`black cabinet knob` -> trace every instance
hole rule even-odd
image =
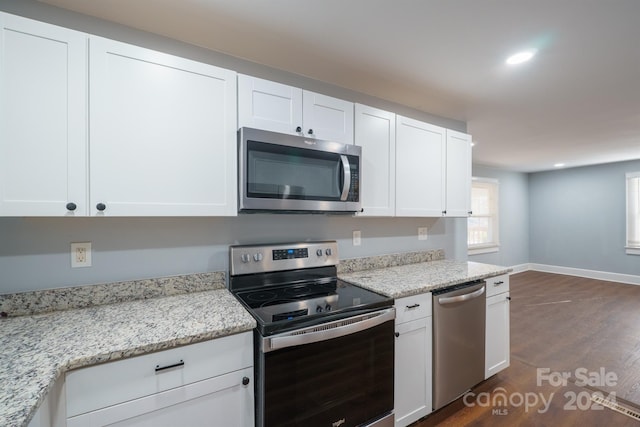
[[[246,386],[247,385],[250,383],[250,379],[247,377],[243,377],[242,382],[242,384]]]
[[[104,211],[106,209],[106,205],[103,203],[99,203],[96,205],[96,209],[99,211]]]
[[[314,131],[313,133],[313,129],[309,129],[308,132],[309,135],[313,135]]]
[[[66,209],[70,211],[75,211],[77,207],[76,203],[70,202],[66,204]]]
[[[448,211],[444,210],[442,211],[443,215],[446,215],[448,213],[446,212]]]
[[[302,129],[299,125],[297,128],[296,126],[296,132],[300,133],[301,131],[302,133]]]
[[[508,296],[505,298],[509,301],[511,301],[511,297],[509,296]]]
[[[474,213],[472,211],[468,211],[468,214],[471,215]]]
[[[395,334],[394,334],[396,338],[400,336],[400,333],[399,332],[395,332]]]

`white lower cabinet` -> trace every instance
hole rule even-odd
[[[401,427],[406,426],[431,413],[432,409],[432,326],[431,293],[397,299],[395,304],[396,308],[396,326],[394,394],[395,427]]]
[[[91,426],[166,427],[180,425],[250,427],[254,425],[254,400],[252,331],[213,340],[72,371],[66,374],[66,411],[68,427]]]
[[[501,371],[509,366],[510,362],[510,304],[509,281],[508,275],[503,275],[492,278],[486,280],[487,291],[486,308],[486,327],[485,350],[485,379]]]
[[[105,426],[138,427],[207,426],[253,426],[253,384],[243,385],[243,378],[253,378],[253,367],[173,389],[72,417],[67,420],[67,427],[100,427]]]

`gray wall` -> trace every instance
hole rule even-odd
[[[640,257],[625,254],[625,217],[625,172],[640,171],[640,160],[631,161],[529,174],[530,216],[530,262],[535,263],[635,275],[640,274]]]
[[[444,249],[447,259],[466,252],[466,235],[455,231],[466,219],[420,218],[366,218],[345,216],[248,214],[230,218],[0,218],[0,294],[42,289],[202,272],[228,270],[228,245],[238,244],[330,239],[338,240],[340,259],[426,249]],[[92,267],[70,269],[70,242],[92,241]],[[355,229],[362,231],[362,246],[352,246],[352,233]],[[417,227],[428,226],[428,241],[418,241]]]
[[[513,266],[529,263],[529,207],[528,176],[524,173],[513,172],[498,170],[479,165],[473,165],[473,177],[493,178],[499,180],[499,233],[500,247],[498,252],[484,254],[470,255],[468,261],[472,261],[509,266]]]

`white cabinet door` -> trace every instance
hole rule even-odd
[[[238,75],[238,127],[251,127],[271,131],[299,135],[349,144],[353,144],[354,112],[354,104],[350,102],[279,83],[244,75]]]
[[[459,217],[467,217],[470,211],[471,173],[471,136],[463,133],[450,130],[446,130],[446,203],[445,208],[446,216]]]
[[[141,398],[69,418],[66,427],[100,427],[104,426],[123,427],[172,427],[176,426],[249,427],[254,426],[253,381],[253,367],[241,370]]]
[[[510,302],[509,291],[486,298],[486,320],[485,365],[485,379],[508,367],[510,363],[510,319],[509,312]]]
[[[354,104],[350,102],[305,90],[303,93],[303,118],[304,124],[303,131],[306,135],[310,135],[318,139],[327,140],[348,144],[353,144],[354,140],[353,132],[354,120]]]
[[[355,144],[362,147],[362,166],[360,192],[363,211],[359,216],[395,216],[395,166],[396,136],[395,126],[396,118],[395,114],[359,104],[355,104]]]
[[[0,216],[44,216],[85,215],[87,206],[86,173],[86,98],[87,35],[78,32],[0,12]]]
[[[255,128],[290,134],[301,134],[303,125],[302,116],[302,89],[245,75],[238,75],[238,126]]]
[[[445,151],[445,129],[440,127],[397,115],[396,162],[396,216],[427,216],[431,217],[443,215],[444,207]]]
[[[395,422],[395,427],[405,427],[430,413],[432,409],[432,317],[424,317],[420,319],[396,325],[395,362],[395,396],[394,400]]]
[[[236,163],[236,76],[235,72],[134,46],[97,37],[90,37],[90,214],[116,216],[233,215],[237,214]]]

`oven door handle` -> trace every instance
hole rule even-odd
[[[343,173],[343,186],[341,195],[340,200],[342,201],[346,201],[348,196],[351,184],[351,177],[350,164],[348,159],[346,155],[340,155]]]
[[[291,347],[323,341],[348,335],[363,331],[379,325],[388,321],[395,319],[395,309],[392,308],[369,314],[353,317],[323,324],[288,333],[281,336],[273,337],[264,339],[264,345],[262,350],[266,352]]]

